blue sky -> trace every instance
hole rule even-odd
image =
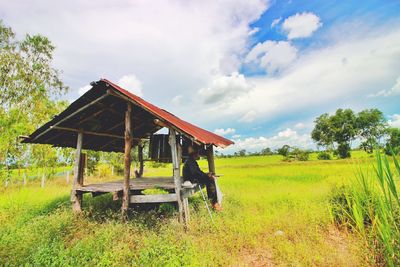
[[[87,89],[91,81],[106,78],[189,121],[234,140],[236,144],[224,153],[244,148],[253,152],[268,146],[274,148],[287,144],[305,148],[316,147],[309,136],[315,117],[325,112],[333,112],[338,108],[351,108],[357,111],[367,108],[378,108],[382,110],[392,126],[400,127],[400,16],[400,1],[275,1],[253,0],[218,1],[108,1],[102,0],[94,2],[77,0],[65,1],[37,0],[28,2],[20,0],[10,1],[0,1],[0,18],[17,32],[20,38],[25,34],[41,33],[49,37],[56,46],[54,66],[63,71],[63,80],[72,89],[65,98],[73,101]]]

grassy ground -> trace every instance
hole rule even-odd
[[[328,197],[333,186],[348,182],[353,177],[358,165],[365,169],[370,168],[372,160],[361,152],[355,152],[352,160],[311,161],[305,162],[283,162],[281,156],[265,156],[224,159],[216,159],[217,172],[224,175],[218,180],[224,195],[224,211],[220,214],[214,214],[214,224],[210,219],[200,197],[196,196],[191,199],[191,217],[190,230],[186,233],[177,221],[177,216],[171,212],[171,206],[165,205],[150,212],[131,211],[129,223],[121,223],[119,216],[120,202],[115,202],[107,195],[95,198],[85,197],[85,214],[79,217],[73,216],[69,204],[70,185],[65,185],[65,179],[55,179],[41,189],[37,183],[22,187],[9,187],[0,191],[0,265],[92,265],[107,266],[111,265],[174,266],[189,265],[280,266],[368,266],[368,253],[356,235],[337,231],[333,226],[328,207]],[[169,167],[147,169],[146,176],[172,173]],[[205,168],[205,160],[199,163]]]

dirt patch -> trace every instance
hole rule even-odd
[[[272,253],[265,249],[261,249],[257,248],[255,249],[247,249],[243,250],[241,254],[240,260],[241,261],[236,264],[232,265],[235,266],[245,266],[266,267],[270,267],[274,266],[272,259]]]

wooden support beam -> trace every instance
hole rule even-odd
[[[177,196],[178,207],[179,211],[179,221],[184,223],[183,218],[183,204],[181,196],[181,187],[182,183],[180,175],[180,163],[178,159],[178,150],[176,140],[176,131],[170,127],[169,132],[169,143],[171,148],[171,152],[173,169],[173,174],[175,187],[175,191]]]
[[[128,102],[127,105],[127,109],[125,113],[125,138],[124,161],[124,166],[125,164],[124,173],[123,198],[122,201],[122,211],[123,219],[126,219],[127,211],[129,206],[130,182],[130,175],[131,159],[130,152],[131,154],[132,142],[132,131],[131,118],[132,106],[130,102]]]
[[[82,193],[77,191],[76,188],[82,185],[83,184],[80,184],[81,180],[80,179],[81,157],[82,153],[83,133],[79,131],[77,138],[77,145],[75,157],[74,174],[73,188],[71,194],[71,199],[73,207],[73,211],[76,213],[81,213],[82,211]]]
[[[213,173],[214,174],[216,173],[215,170],[214,153],[213,150],[213,145],[209,145],[207,148],[207,157],[209,172]]]
[[[108,133],[94,132],[90,131],[86,131],[72,128],[64,127],[54,126],[50,126],[50,128],[58,130],[68,131],[73,132],[81,132],[86,135],[91,135],[100,136],[116,138],[121,139],[125,139],[125,137],[123,136],[116,135]]]
[[[85,109],[97,103],[105,98],[110,95],[109,94],[107,90],[107,93],[94,100],[86,105],[80,108],[74,112],[60,120],[52,126],[56,126],[70,118],[74,116]],[[48,128],[34,138],[34,140],[36,140],[41,136],[48,132],[50,129],[51,131],[51,127]]]

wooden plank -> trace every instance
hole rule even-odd
[[[177,194],[158,194],[156,195],[132,195],[130,198],[130,202],[133,203],[159,203],[172,202],[176,202],[178,201],[178,197]]]
[[[75,159],[74,171],[74,175],[73,188],[71,194],[71,199],[73,207],[73,211],[76,213],[81,213],[82,211],[82,195],[81,193],[76,191],[77,186],[81,186],[84,184],[80,184],[80,172],[81,155],[83,139],[83,134],[84,133],[80,132],[77,137],[77,145]]]
[[[189,188],[182,188],[181,191],[181,197],[184,199],[194,195],[196,192],[200,191],[200,188],[196,185],[195,187]]]
[[[131,154],[132,142],[132,131],[131,118],[132,106],[130,102],[128,102],[127,105],[127,109],[125,115],[125,138],[124,161],[124,181],[123,190],[122,209],[121,207],[123,217],[125,220],[126,215],[129,205],[130,183],[130,175],[131,159],[130,152]]]

